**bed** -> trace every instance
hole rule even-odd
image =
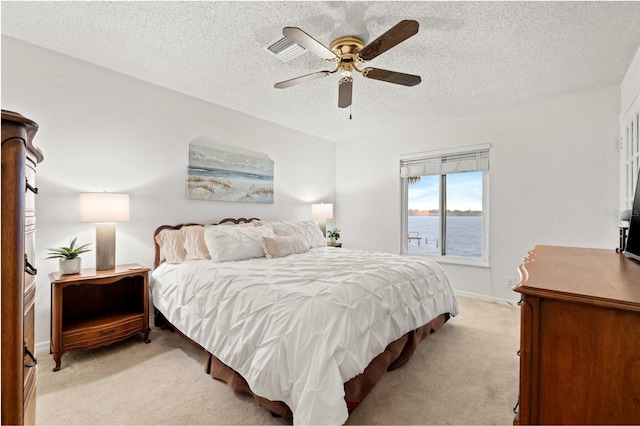
[[[294,424],[342,424],[386,372],[402,366],[411,356],[420,343],[458,313],[457,303],[445,274],[437,263],[424,258],[328,247],[318,226],[312,221],[277,221],[265,223],[255,218],[226,219],[215,225],[190,224],[158,227],[154,233],[155,259],[150,281],[157,326],[166,323],[205,350],[205,371],[228,384],[234,390],[248,393],[274,414],[293,418]]]

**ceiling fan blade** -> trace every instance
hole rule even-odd
[[[293,41],[307,50],[312,52],[321,58],[330,61],[339,59],[333,52],[309,35],[302,30],[296,27],[285,27],[283,30],[283,35],[287,38]]]
[[[414,86],[421,83],[421,77],[417,75],[407,74],[398,72],[375,68],[368,67],[362,70],[362,75],[367,78],[398,84],[406,86]]]
[[[357,55],[364,61],[369,61],[416,34],[417,34],[419,26],[418,22],[413,20],[403,20],[387,31],[375,40],[363,48]]]
[[[346,108],[352,104],[352,83],[353,81],[351,77],[343,77],[339,83],[339,102],[338,106],[341,108]]]
[[[298,84],[314,80],[320,79],[327,76],[333,72],[327,71],[318,72],[302,76],[288,80],[276,83],[273,88],[286,88],[294,86]]]

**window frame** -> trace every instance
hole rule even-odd
[[[490,167],[485,170],[476,170],[482,172],[482,258],[472,258],[438,254],[428,254],[409,252],[408,225],[408,207],[409,178],[400,176],[400,187],[401,200],[400,204],[401,226],[401,255],[424,256],[430,258],[440,263],[445,263],[490,268],[489,257],[489,189]],[[483,145],[468,146],[456,148],[423,152],[402,156],[399,162],[401,168],[404,161],[430,159],[444,156],[481,151],[487,151],[490,158],[490,144],[481,144]],[[439,174],[440,196],[440,228],[439,233],[442,237],[446,231],[443,226],[446,222],[446,191],[442,191],[446,186],[446,174],[456,174],[456,172]]]

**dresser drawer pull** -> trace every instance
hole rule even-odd
[[[31,190],[34,194],[38,194],[38,188],[34,187],[29,184],[28,180],[26,180],[26,186],[25,193],[27,190]]]
[[[111,328],[113,329],[103,330],[99,331],[98,335],[99,334],[101,336],[110,335],[108,334],[113,334],[115,332],[115,328]]]
[[[24,357],[28,357],[31,358],[32,362],[33,363],[29,363],[25,361],[24,366],[28,368],[32,368],[36,366],[37,364],[37,359],[29,349],[27,340],[24,340]]]
[[[35,276],[37,273],[37,269],[32,266],[29,262],[27,258],[27,256],[25,253],[25,272],[30,275]]]

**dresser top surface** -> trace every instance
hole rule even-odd
[[[538,245],[528,253],[520,267],[521,280],[514,290],[521,293],[559,299],[579,300],[596,304],[615,305],[616,307],[640,310],[640,263],[615,252],[615,250]]]

